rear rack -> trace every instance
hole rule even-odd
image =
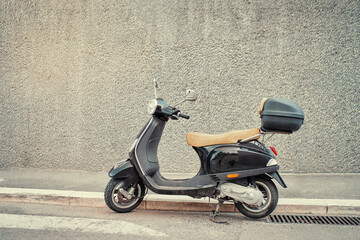
[[[264,138],[266,134],[271,134],[271,136],[266,140],[268,140],[275,134],[291,134],[291,132],[277,131],[265,131],[267,132],[262,131],[261,133],[250,137],[242,140],[241,139],[240,143],[245,143],[258,138],[259,137],[263,136],[263,141],[264,143]]]

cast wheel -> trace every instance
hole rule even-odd
[[[278,199],[278,191],[274,183],[270,180],[261,178],[257,178],[256,180],[256,184],[258,188],[263,194],[264,202],[260,205],[262,206],[254,206],[246,204],[247,203],[236,202],[235,205],[239,212],[240,212],[246,216],[252,218],[262,218],[267,216],[271,213],[273,212],[277,205]]]
[[[105,201],[108,207],[112,210],[116,212],[122,213],[129,212],[139,206],[143,199],[145,194],[145,187],[143,183],[139,182],[134,186],[132,197],[128,198],[121,193],[120,189],[124,190],[131,193],[131,186],[124,189],[124,179],[111,179],[107,185],[104,194]]]

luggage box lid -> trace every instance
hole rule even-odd
[[[299,105],[295,102],[294,101],[282,98],[264,98],[262,101],[259,112],[260,116],[276,116],[287,117],[296,118],[304,120],[304,114],[302,110]]]

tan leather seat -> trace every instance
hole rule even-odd
[[[223,144],[236,143],[240,140],[242,140],[260,134],[260,129],[258,128],[253,128],[255,129],[241,130],[236,130],[221,134],[216,134],[216,135],[193,132],[186,134],[186,138],[187,142],[190,146],[199,147],[219,144]],[[252,138],[254,139],[258,139],[261,137],[259,136]]]

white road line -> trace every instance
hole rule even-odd
[[[82,218],[62,217],[46,216],[24,215],[4,214],[0,214],[0,228],[30,229],[35,230],[68,230],[82,232],[91,232],[111,234],[120,234],[129,235],[146,236],[157,237],[168,236],[164,233],[160,232],[128,222],[120,220],[110,220],[96,219]]]
[[[7,194],[20,194],[41,195],[47,195],[63,197],[68,197],[89,198],[103,198],[103,193],[101,192],[89,192],[81,191],[61,190],[40,189],[16,188],[8,188],[0,187],[0,193]]]

